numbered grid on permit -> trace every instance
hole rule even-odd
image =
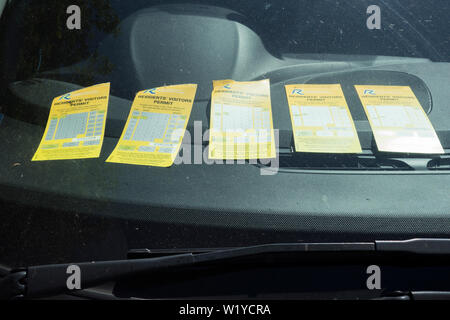
[[[122,141],[147,142],[147,145],[141,145],[134,151],[141,152],[157,152],[165,154],[172,154],[178,151],[178,145],[184,134],[184,129],[186,125],[186,117],[181,115],[150,112],[133,111],[132,116],[130,120],[123,136]]]
[[[220,133],[224,133],[226,136],[216,140],[217,141],[228,143],[267,143],[271,142],[271,130],[270,111],[264,108],[254,107],[239,106],[224,104],[214,104],[213,128],[214,132]]]

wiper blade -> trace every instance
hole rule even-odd
[[[450,169],[450,150],[446,149],[446,153],[441,155],[433,154],[402,154],[374,152],[367,149],[360,154],[310,154],[296,153],[291,150],[280,150],[279,171],[289,172],[318,171],[356,173],[363,171],[366,173],[390,173],[421,174],[425,173],[432,174],[438,174],[446,172]],[[259,164],[260,168],[266,166]]]
[[[443,300],[447,301],[450,300],[450,291],[414,291],[404,292],[398,291],[400,292],[395,292],[381,296],[372,300],[392,300],[405,301],[414,300],[418,301],[422,300],[423,301],[430,300],[434,301],[439,300]]]
[[[441,254],[450,255],[450,239],[414,239],[403,241],[384,241],[349,243],[288,243],[272,244],[214,250],[209,252],[195,253],[190,252],[156,257],[139,259],[59,264],[35,266],[13,271],[10,275],[0,282],[0,298],[23,297],[31,298],[55,295],[68,291],[67,280],[70,275],[69,267],[74,266],[78,267],[80,271],[80,289],[90,288],[110,281],[132,276],[159,271],[170,268],[186,267],[208,263],[219,263],[238,258],[277,253],[338,252],[405,252],[421,254]],[[16,286],[11,286],[11,277],[16,281]]]

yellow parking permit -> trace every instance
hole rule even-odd
[[[413,92],[409,86],[398,86],[354,85],[357,91],[373,131],[377,146],[380,151],[391,152],[421,153],[442,154],[444,151],[435,131],[425,112]]]
[[[179,151],[185,132],[192,108],[197,88],[197,84],[184,84],[154,88],[138,92],[135,98],[124,130],[116,147],[107,160],[107,162],[164,167],[168,167],[172,165]]]
[[[48,120],[44,134],[40,144],[32,160],[35,161],[73,159],[94,158],[98,158],[100,153],[103,142],[105,125],[106,121],[110,87],[110,83],[104,83],[71,92],[55,98],[52,103]]]
[[[254,81],[246,82],[239,82],[231,80],[213,81],[213,88],[211,104],[209,158],[214,159],[238,160],[241,159],[262,159],[275,158],[276,156],[270,94],[270,84],[269,80]]]
[[[362,152],[356,129],[340,85],[338,84],[298,84],[298,85],[285,85],[290,112],[296,152],[301,152],[324,153],[358,153]]]

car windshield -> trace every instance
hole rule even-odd
[[[121,258],[130,249],[217,248],[281,242],[329,242],[449,236],[450,130],[450,30],[448,1],[327,0],[135,1],[105,0],[73,1],[1,0],[0,45],[0,211],[4,221],[0,224],[1,264],[13,266],[66,261]]]

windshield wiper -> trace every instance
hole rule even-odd
[[[208,250],[210,249],[197,250],[185,253],[179,253],[179,251],[165,252],[156,252],[157,257],[138,259],[92,262],[57,264],[35,266],[14,270],[0,281],[0,299],[19,298],[32,298],[56,295],[69,291],[67,284],[70,268],[76,266],[80,272],[81,289],[87,289],[110,281],[171,268],[177,268],[208,264],[215,265],[241,258],[263,256],[267,254],[288,253],[342,253],[346,252],[355,253],[380,252],[404,252],[417,254],[450,255],[450,239],[413,239],[402,241],[383,241],[348,243],[282,243],[223,249]],[[143,250],[148,255],[155,253],[151,250]]]
[[[386,174],[390,173],[419,174],[437,174],[448,173],[450,166],[450,150],[446,148],[445,153],[441,155],[425,154],[400,154],[376,152],[366,149],[360,154],[307,154],[294,152],[293,149],[279,148],[279,166],[278,171],[283,172],[306,172],[317,171],[321,172],[325,171],[329,173],[336,172],[354,173],[358,174],[362,172],[366,173],[377,174],[381,172]],[[264,167],[262,164],[258,166]]]

